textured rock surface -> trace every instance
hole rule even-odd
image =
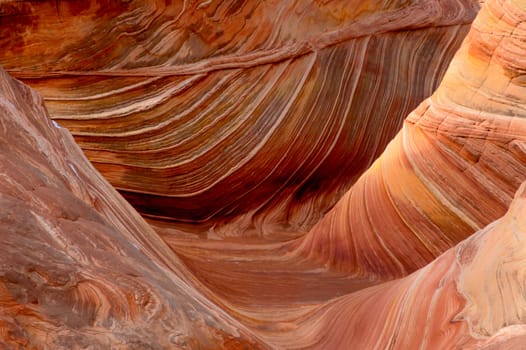
[[[69,129],[92,163],[141,213],[152,219],[170,220],[181,229],[200,232],[212,231],[219,236],[262,236],[280,239],[303,234],[322,216],[376,158],[399,129],[404,117],[435,89],[479,7],[475,0],[391,1],[338,1],[327,2],[295,1],[206,1],[200,2],[180,1],[166,6],[162,1],[135,1],[118,3],[14,2],[4,6],[0,36],[0,65],[41,92],[53,119]]]
[[[2,39],[1,63],[43,93],[54,119],[71,129],[87,154],[112,182],[147,184],[150,191],[174,191],[149,197],[123,191],[144,212],[165,206],[176,210],[176,224],[151,220],[157,232],[92,168],[65,129],[49,120],[38,94],[0,72],[0,343],[6,348],[122,348],[431,349],[520,349],[526,342],[525,254],[526,216],[526,2],[492,0],[487,1],[437,91],[408,116],[402,129],[379,158],[314,228],[302,236],[304,230],[373,160],[399,124],[394,116],[436,83],[450,51],[462,36],[473,10],[463,2],[331,2],[311,5],[283,2],[283,17],[266,15],[264,5],[251,4],[180,3],[171,10],[155,7],[144,17],[134,3],[77,8],[69,3],[2,2],[2,30],[10,36],[17,27],[20,41]],[[177,169],[173,162],[192,162],[202,156],[215,167],[237,159],[241,174],[227,173],[226,182],[214,184],[217,168],[201,169],[202,184],[188,168]],[[240,30],[214,38],[206,20],[197,18],[208,5],[215,10],[211,18],[229,17],[230,24],[217,22],[216,28],[238,25]],[[422,69],[430,76],[395,77],[383,60],[400,57],[400,69]],[[395,91],[412,82],[417,90],[389,97],[379,91],[385,82],[404,81]],[[427,50],[399,38],[436,45],[433,60],[418,61]],[[118,161],[148,165],[142,178]],[[163,152],[181,138],[182,155]],[[142,18],[150,18],[144,33],[134,30]],[[271,242],[254,239],[254,232],[282,240]],[[212,181],[209,194],[196,193],[205,181]],[[180,23],[198,23],[184,34],[176,25]],[[201,236],[182,231],[201,232],[211,223],[217,225]],[[69,27],[68,40],[54,40]],[[216,161],[230,146],[229,160]],[[151,173],[154,162],[167,173]],[[266,24],[284,20],[282,30]],[[357,108],[368,117],[352,119]],[[196,34],[205,41],[196,52]],[[215,142],[222,147],[205,158]],[[349,151],[342,135],[357,147]],[[351,101],[345,93],[356,84]],[[255,154],[251,142],[263,143]],[[352,75],[356,64],[360,64],[359,77]],[[27,21],[14,20],[27,11]],[[382,109],[368,101],[386,102]],[[338,114],[349,111],[343,123]],[[253,188],[246,197],[235,195]]]
[[[219,347],[252,349],[264,346],[240,325],[190,287],[191,277],[175,255],[133,209],[91,166],[66,130],[51,122],[43,106],[41,97],[0,69],[0,346],[4,349],[29,348],[63,349],[82,348],[106,349],[143,348],[215,348]]]
[[[521,183],[526,179],[526,159],[525,86],[523,81],[526,65],[522,60],[526,34],[522,28],[526,11],[525,3],[489,1],[481,12],[462,48],[458,53],[437,92],[407,117],[404,128],[374,165],[358,181],[331,212],[306,236],[295,241],[264,246],[213,241],[203,242],[164,235],[165,239],[195,273],[215,293],[216,299],[270,343],[282,348],[393,348],[402,349],[425,348],[512,348],[524,341],[522,277],[523,258],[511,249],[524,234],[524,191],[520,191],[512,210],[505,218],[493,223],[504,215]],[[364,289],[377,281],[405,276],[431,262],[428,266],[405,278]],[[479,230],[473,238],[449,249]],[[487,325],[479,328],[479,319],[484,319]]]
[[[345,348],[347,343],[359,349],[385,348],[400,349],[523,349],[526,336],[526,309],[524,263],[526,256],[526,247],[524,243],[526,236],[526,182],[518,192],[509,210],[504,217],[492,223],[444,254],[424,268],[404,278],[373,287],[333,300],[299,322],[299,326],[286,336],[275,337],[281,347],[288,349],[307,348],[330,349]],[[301,346],[294,341],[302,338]]]
[[[488,2],[473,24],[471,32],[454,59],[438,90],[408,116],[401,131],[378,160],[301,243],[299,251],[320,260],[336,269],[364,276],[391,277],[402,276],[423,266],[453,245],[502,216],[507,209],[517,188],[526,178],[526,87],[524,83],[525,64],[522,56],[526,51],[524,31],[524,2]]]

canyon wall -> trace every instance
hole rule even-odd
[[[89,348],[103,349],[146,348],[239,348],[250,349],[267,347],[241,325],[191,287],[192,277],[181,262],[152,229],[88,162],[68,132],[50,119],[38,94],[0,70],[0,246],[0,346],[5,349],[66,349]]]
[[[476,19],[467,38],[453,60],[438,90],[408,116],[401,131],[390,144],[382,155],[367,171],[353,187],[301,243],[300,251],[317,258],[339,270],[377,277],[399,277],[425,265],[446,250],[503,215],[506,211],[518,187],[526,178],[526,90],[523,77],[525,66],[521,57],[525,50],[522,23],[524,3],[492,1],[487,3]]]
[[[202,235],[211,232],[222,237],[262,237],[268,240],[286,240],[306,233],[380,154],[399,129],[405,116],[437,87],[450,60],[466,34],[479,6],[477,0],[385,1],[312,1],[180,1],[167,4],[163,1],[99,2],[6,2],[0,28],[0,63],[8,72],[41,92],[52,118],[71,132],[91,162],[134,207],[160,229],[173,228]]]
[[[526,306],[524,277],[526,214],[526,1],[487,0],[479,11],[479,1],[444,1],[214,2],[36,2],[0,1],[0,75],[0,346],[9,349],[115,348],[192,349],[521,349],[526,341]]]

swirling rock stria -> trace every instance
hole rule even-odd
[[[478,9],[477,1],[374,1],[311,2],[207,1],[181,1],[168,4],[160,1],[102,2],[89,1],[79,4],[63,2],[8,2],[1,5],[3,11],[0,38],[0,63],[11,73],[42,93],[52,118],[70,130],[90,161],[138,210],[162,231],[165,225],[203,234],[210,230],[220,237],[259,236],[280,241],[306,233],[376,158],[399,129],[404,117],[435,89]]]
[[[192,278],[181,262],[139,215],[92,167],[66,130],[50,120],[41,98],[36,92],[10,77],[0,68],[0,336],[0,346],[5,349],[66,349],[90,347],[100,349],[148,348],[153,349],[174,347],[183,349],[208,348],[264,348],[268,347],[190,286]]]
[[[488,1],[473,24],[472,28],[452,62],[438,90],[409,115],[402,129],[382,155],[328,214],[312,230],[297,246],[299,254],[310,256],[337,270],[377,278],[390,278],[403,276],[423,266],[454,245],[503,215],[506,211],[516,190],[526,177],[526,88],[524,84],[525,63],[523,58],[525,51],[523,21],[526,14],[524,2]]]

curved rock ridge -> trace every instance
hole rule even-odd
[[[33,2],[3,0],[1,5],[2,25],[0,29],[0,46],[6,50],[0,62],[9,71],[23,75],[40,77],[44,74],[89,74],[150,76],[195,74],[220,69],[248,67],[286,60],[354,38],[395,31],[470,24],[479,5],[478,1],[460,0],[414,0],[410,1],[390,0],[378,0],[280,1],[187,1],[168,2],[152,0],[142,1],[87,1],[79,3],[47,1]]]
[[[452,62],[438,90],[409,115],[402,129],[374,164],[296,247],[298,254],[311,257],[335,269],[366,277],[390,278],[403,276],[423,266],[449,248],[504,214],[517,188],[526,178],[526,94],[524,53],[526,53],[524,21],[526,14],[524,2],[502,1],[488,1],[473,24],[470,32]]]
[[[526,154],[525,95],[521,77],[526,70],[521,55],[512,56],[504,53],[523,44],[526,35],[520,31],[526,9],[522,4],[490,1],[484,7],[436,93],[417,108],[406,120],[404,128],[373,166],[366,172],[328,215],[304,239],[264,245],[216,240],[197,240],[174,234],[161,234],[165,240],[212,293],[212,298],[267,341],[279,348],[331,349],[362,348],[432,349],[441,348],[512,348],[525,339],[522,322],[521,256],[492,253],[489,245],[479,252],[479,259],[494,259],[498,267],[491,270],[499,272],[509,263],[509,276],[519,275],[507,280],[500,274],[497,280],[484,274],[489,265],[480,262],[480,271],[473,265],[467,265],[469,255],[490,231],[494,239],[510,228],[524,234],[522,209],[512,209],[500,227],[491,223],[504,215],[521,183],[526,179]],[[481,298],[479,312],[489,323],[495,311],[501,322],[476,331],[477,321],[466,318],[472,298]],[[492,62],[473,60],[485,44],[480,41],[482,31],[494,35],[482,37],[491,42],[498,38],[508,38],[513,31],[512,40],[501,40],[486,57],[493,56]],[[503,283],[508,290],[493,310],[489,305]],[[419,268],[423,269],[406,278],[378,285],[379,281],[405,276]],[[468,282],[456,283],[469,274],[471,296],[464,292]],[[448,250],[480,229],[479,234],[452,250]],[[515,208],[522,208],[521,194],[515,202]],[[458,98],[470,90],[474,98]],[[505,244],[508,251],[512,245],[511,241]],[[492,29],[482,29],[492,22]],[[506,74],[513,69],[512,79]]]
[[[523,349],[526,336],[526,308],[524,262],[526,258],[526,215],[526,182],[518,191],[506,215],[492,223],[445,253],[425,267],[404,278],[389,282],[341,297],[329,302],[299,322],[298,326],[285,336],[281,334],[273,338],[281,348],[292,349],[337,349],[350,347],[364,349]],[[301,339],[301,346],[296,340]]]
[[[155,16],[144,15],[136,2],[75,5],[61,2],[1,2],[0,28],[17,28],[21,42],[1,41],[9,49],[0,53],[0,61],[43,93],[54,115],[48,115],[39,94],[0,71],[0,347],[10,349],[131,348],[173,349],[522,349],[526,341],[525,245],[526,229],[526,2],[522,0],[488,0],[484,5],[437,91],[410,114],[400,132],[366,172],[358,176],[380,153],[399,120],[391,116],[410,106],[420,83],[431,88],[439,78],[445,60],[463,35],[472,8],[460,1],[282,3],[297,7],[291,17],[262,17],[260,22],[290,20],[282,29],[257,27],[243,11],[264,6],[252,3],[177,2],[173,9],[151,7]],[[187,22],[211,6],[219,19],[227,16],[257,31],[244,47],[206,48],[185,57],[185,47],[195,47],[195,38],[182,36],[170,26],[184,17]],[[208,175],[232,179],[216,184],[203,173],[202,181],[212,181],[211,192],[202,196],[192,178],[169,187],[172,160],[191,161],[203,152]],[[250,61],[248,52],[266,54],[262,41],[272,48],[291,47],[295,30],[302,52],[272,61]],[[91,66],[66,67],[71,58],[90,64],[90,48],[101,53],[99,24],[106,35],[138,56],[115,58],[123,47],[109,45]],[[120,189],[147,216],[150,226],[91,165],[75,141],[112,182],[143,184],[147,190]],[[389,69],[383,60],[397,58],[425,73],[405,79]],[[231,159],[220,158],[231,146],[242,176],[219,172]],[[308,234],[298,238],[314,219],[341,193],[346,194]],[[185,200],[185,188],[191,190],[178,218],[161,215],[163,209]],[[140,180],[119,157],[133,165],[158,164],[158,172],[147,166]],[[365,36],[346,37],[349,30],[364,30],[363,23],[375,24]],[[68,26],[75,29],[65,41],[51,41]],[[429,62],[420,58],[436,43],[439,51]],[[178,50],[160,50],[169,39],[180,43]],[[180,155],[160,152],[171,147],[190,150]],[[49,44],[38,61],[34,53],[43,49],[38,34]],[[149,44],[159,50],[161,58],[144,52]],[[379,87],[388,80],[398,88],[393,92]],[[336,14],[339,19],[318,28],[317,24]],[[281,241],[253,240],[252,233]],[[173,53],[174,61],[168,65],[162,52]],[[254,188],[246,197],[235,197],[236,192]],[[367,118],[351,118],[357,111],[367,113]],[[122,26],[106,27],[112,17]],[[144,18],[152,20],[145,26],[134,27]],[[344,123],[335,115],[348,110]],[[369,101],[383,101],[381,106],[368,107]],[[356,64],[362,67],[357,76],[351,74]],[[94,42],[82,43],[91,31]],[[173,122],[183,134],[169,130]],[[128,46],[130,37],[143,42]],[[345,6],[354,6],[355,13],[345,12]],[[237,31],[224,36],[235,41]],[[155,193],[171,190],[178,196]],[[273,190],[270,200],[262,188]],[[60,49],[72,56],[57,56]],[[397,90],[412,86],[415,92]],[[252,115],[239,111],[254,108]],[[245,146],[262,143],[261,149]],[[185,142],[199,142],[195,149]],[[75,132],[75,140],[63,126]]]
[[[98,349],[167,348],[189,349],[206,348],[252,349],[269,347],[191,287],[193,278],[181,262],[139,215],[93,168],[66,130],[50,120],[41,98],[36,92],[10,77],[0,67],[0,348],[5,349],[57,349],[94,348]]]
[[[99,5],[93,1],[81,6],[60,2],[2,4],[1,47],[0,62],[12,73],[42,93],[52,118],[70,130],[94,166],[161,232],[166,227],[223,237],[256,236],[281,240],[305,234],[374,161],[401,126],[403,118],[436,88],[451,58],[459,46],[479,6],[477,1],[341,1],[322,2],[186,1],[169,4],[137,1]]]

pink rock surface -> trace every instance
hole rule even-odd
[[[425,265],[449,248],[503,215],[507,209],[517,188],[526,178],[526,91],[523,75],[525,65],[521,55],[526,51],[522,21],[525,15],[523,3],[489,1],[481,11],[465,41],[453,60],[438,90],[409,115],[402,129],[379,158],[333,208],[300,243],[298,251],[319,260],[335,269],[363,276],[382,278],[400,277]]]
[[[0,61],[15,75],[41,92],[43,96],[0,71],[0,345],[5,348],[226,349],[523,349],[526,340],[525,239],[526,231],[526,2],[488,0],[483,7],[435,93],[414,110],[381,156],[363,174],[395,132],[399,113],[437,83],[450,51],[459,43],[477,6],[472,2],[452,1],[281,3],[179,2],[168,6],[137,2],[78,5],[58,2],[1,2],[0,32],[21,40],[1,39]],[[424,59],[418,55],[430,52],[414,43],[435,44],[436,55]],[[140,209],[147,221],[107,182],[103,175]],[[341,199],[310,231],[310,227],[343,192]],[[405,74],[385,64],[396,57]],[[405,86],[414,86],[414,92],[397,91]],[[254,143],[263,145],[253,155]]]
[[[450,60],[466,34],[480,4],[475,0],[389,1],[204,1],[182,1],[167,4],[163,1],[97,2],[8,2],[2,5],[4,14],[0,28],[0,65],[42,93],[52,118],[70,130],[90,161],[150,222],[163,230],[166,226],[202,235],[210,231],[221,237],[263,237],[268,240],[286,240],[306,233],[380,154],[399,129],[405,116],[436,88]]]
[[[242,326],[205,298],[191,284],[192,278],[178,258],[122,197],[92,167],[67,131],[50,120],[39,95],[0,69],[0,341],[0,347],[7,349],[60,349],[93,348],[98,349],[187,348],[266,348],[263,344]]]
[[[518,191],[506,215],[476,233],[423,268],[407,277],[373,287],[332,300],[299,322],[299,326],[290,332],[287,337],[280,336],[275,338],[282,348],[291,349],[302,348],[336,349],[351,346],[366,349],[380,348],[407,349],[522,349],[526,335],[526,317],[525,278],[523,266],[526,256],[526,249],[523,243],[526,238],[526,182]],[[293,339],[303,339],[300,346]]]

